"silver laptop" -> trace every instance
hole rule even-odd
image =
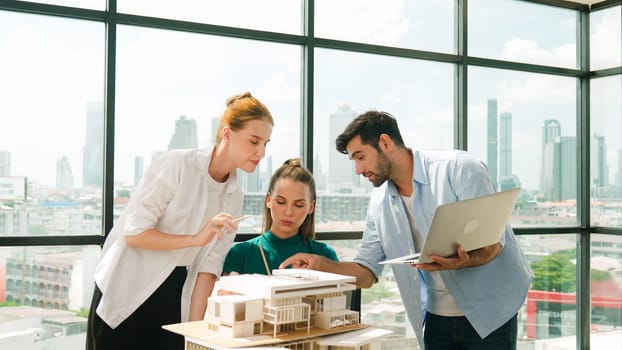
[[[422,247],[421,252],[383,261],[379,264],[412,264],[433,262],[428,256],[435,255],[446,257],[455,255],[458,243],[467,251],[473,250],[499,242],[511,215],[512,210],[520,192],[519,188],[509,190],[442,205],[436,208],[428,233]]]

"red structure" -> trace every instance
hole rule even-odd
[[[526,334],[529,339],[537,339],[538,327],[547,327],[550,325],[538,325],[537,318],[538,312],[545,308],[548,313],[552,309],[562,310],[567,309],[576,309],[576,293],[567,293],[547,291],[530,290],[527,297],[526,308],[527,317],[526,324]],[[610,315],[606,322],[612,322],[619,327],[622,323],[622,294],[617,287],[617,291],[613,291],[615,296],[601,296],[598,292],[603,290],[599,283],[593,283],[592,290],[591,304],[593,312],[592,317],[592,323],[598,323],[594,316],[603,315]],[[603,288],[609,292],[611,292],[610,288]],[[596,309],[600,312],[595,313]]]
[[[0,302],[4,302],[6,299],[6,266],[4,266],[0,265]]]

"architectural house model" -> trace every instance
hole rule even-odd
[[[273,270],[272,275],[252,274],[225,276],[219,280],[220,289],[236,293],[231,295],[217,295],[209,298],[205,320],[164,326],[168,330],[186,336],[186,350],[196,350],[245,348],[270,345],[299,350],[326,349],[376,349],[370,345],[391,332],[383,330],[370,333],[359,321],[359,313],[347,308],[346,296],[344,292],[355,290],[354,277],[304,269]],[[343,339],[348,339],[347,335],[334,341],[338,345],[332,346],[328,338],[320,345],[317,341],[327,335],[358,330],[368,332],[363,341],[351,342],[344,346]]]
[[[238,293],[244,296],[228,295],[210,298],[208,302],[207,319],[211,329],[227,336],[246,337],[264,333],[264,326],[272,332],[275,338],[277,333],[303,329],[310,333],[311,326],[326,329],[359,325],[359,312],[347,309],[345,291],[355,290],[354,277],[303,269],[285,269],[283,270],[274,270],[271,276],[257,274],[226,276],[221,278],[220,285],[222,289]]]

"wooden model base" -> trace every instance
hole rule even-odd
[[[278,333],[276,338],[272,337],[272,332],[261,335],[243,338],[225,338],[216,332],[209,330],[207,321],[203,321],[187,322],[175,324],[164,325],[163,328],[170,331],[184,336],[187,342],[190,341],[197,344],[203,345],[205,349],[223,349],[254,347],[287,343],[345,332],[367,328],[369,326],[360,324],[330,329],[324,329],[312,327],[308,334],[306,329],[291,331],[284,333]],[[215,346],[210,347],[210,344]]]

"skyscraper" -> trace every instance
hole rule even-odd
[[[326,176],[324,172],[322,163],[317,154],[314,158],[313,169],[313,173],[316,185],[316,190],[319,191],[325,191],[326,189]]]
[[[103,182],[103,147],[104,125],[104,113],[103,104],[100,100],[99,102],[88,102],[86,108],[86,131],[85,144],[83,148],[83,186],[90,186],[101,187]]]
[[[134,186],[136,186],[141,179],[143,174],[144,168],[144,160],[142,156],[136,156],[134,159]]]
[[[609,185],[608,172],[608,166],[606,156],[607,151],[606,146],[605,137],[594,133],[591,139],[590,156],[591,185],[597,187],[604,187]]]
[[[0,176],[11,176],[11,153],[8,151],[0,151]]]
[[[557,200],[560,198],[559,187],[555,185],[555,181],[559,176],[560,167],[556,166],[556,162],[560,159],[559,154],[560,150],[559,143],[553,141],[545,143],[542,155],[542,159],[543,167],[541,171],[541,192],[546,200]]]
[[[543,176],[544,188],[543,193],[547,199],[554,201],[572,199],[576,199],[577,189],[577,160],[576,137],[563,136],[559,136],[547,143],[543,155],[544,162],[549,165],[545,169]]]
[[[74,188],[74,178],[68,158],[64,155],[62,158],[57,160],[56,165],[56,187],[60,189],[64,189],[68,190]]]
[[[560,169],[558,181],[560,188],[560,196],[559,200],[576,199],[577,197],[577,169],[579,168],[577,162],[577,139],[573,136],[560,136]]]
[[[175,121],[175,130],[172,136],[168,146],[169,150],[175,149],[196,148],[198,147],[197,127],[195,119],[188,119],[185,115],[181,115],[179,119]]]
[[[337,137],[356,116],[356,112],[352,111],[349,104],[343,102],[338,107],[337,111],[329,116],[329,143],[328,152],[329,156],[328,167],[328,186],[329,190],[338,192],[349,191],[356,183],[355,179],[356,177],[353,162],[348,161],[346,157],[335,149],[335,141]]]
[[[552,162],[553,151],[549,149],[548,144],[556,140],[561,134],[561,127],[559,122],[554,119],[548,119],[544,121],[542,134],[541,155],[542,155],[541,162],[540,175],[539,188],[541,193],[546,193],[549,185],[547,184],[547,180],[551,180],[553,175]]]
[[[497,158],[498,154],[497,125],[497,99],[488,99],[487,104],[487,164],[490,175],[493,183],[497,184],[498,176],[498,169]]]
[[[512,176],[512,115],[508,112],[504,112],[500,114],[499,155],[499,182],[506,177]]]

